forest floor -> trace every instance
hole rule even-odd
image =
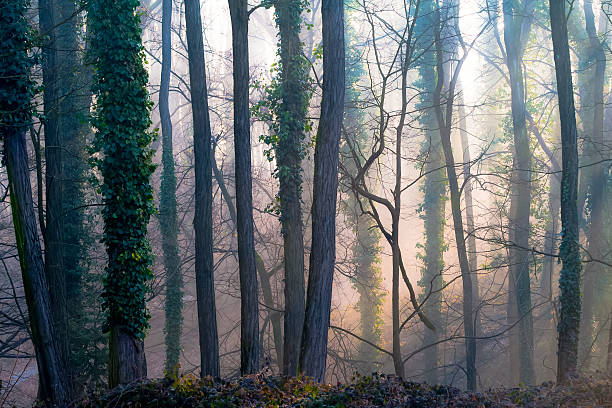
[[[212,407],[216,408],[243,407],[411,407],[417,408],[446,407],[612,407],[612,380],[583,378],[565,386],[546,384],[536,387],[526,387],[506,389],[492,389],[476,393],[467,392],[453,387],[429,385],[404,381],[392,375],[374,374],[370,376],[356,376],[351,383],[332,385],[314,383],[305,379],[270,377],[259,375],[248,376],[232,381],[214,381],[210,378],[200,379],[193,376],[184,376],[174,380],[151,380],[118,388],[106,393],[93,393],[73,406],[83,408],[106,407]]]

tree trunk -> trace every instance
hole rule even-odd
[[[606,367],[607,369],[606,371],[608,376],[612,377],[612,310],[610,313],[609,321],[610,319],[609,328],[608,342],[607,353],[607,363]]]
[[[559,281],[560,291],[560,311],[559,322],[557,382],[561,383],[566,382],[576,372],[579,330],[581,310],[580,285],[581,266],[579,245],[577,199],[578,175],[578,157],[577,134],[567,28],[565,2],[560,0],[550,0],[550,16],[559,104],[559,111],[561,126],[562,148],[561,216],[563,233],[559,254],[563,264]]]
[[[282,370],[284,375],[297,375],[305,309],[304,298],[304,253],[301,205],[302,177],[301,162],[305,148],[304,144],[306,117],[308,102],[304,81],[308,76],[308,67],[304,64],[302,44],[299,35],[302,20],[301,16],[302,2],[297,0],[279,0],[275,5],[280,41],[280,73],[281,81],[280,88],[282,96],[278,118],[278,128],[279,138],[276,149],[278,172],[282,230],[284,245],[285,285],[284,349],[283,354],[284,358]]]
[[[160,228],[162,236],[162,248],[163,252],[166,284],[165,307],[165,338],[166,352],[165,367],[166,375],[175,376],[178,372],[182,326],[182,292],[183,280],[180,265],[178,238],[178,229],[175,168],[173,152],[173,142],[172,125],[169,106],[169,90],[172,61],[172,41],[171,36],[172,14],[172,0],[162,0],[162,61],[161,80],[159,96],[159,107],[162,135],[162,163],[163,169],[160,194],[159,215]]]
[[[511,211],[509,219],[510,230],[509,271],[509,284],[514,281],[514,286],[509,293],[516,296],[516,317],[518,321],[518,359],[520,367],[519,381],[529,385],[534,385],[536,380],[533,364],[533,321],[531,309],[530,266],[529,237],[530,231],[531,179],[531,151],[529,138],[527,133],[524,79],[522,68],[523,40],[529,33],[530,25],[525,26],[522,14],[525,9],[515,0],[503,0],[504,22],[504,36],[511,91],[513,132],[514,138],[512,182],[510,189]],[[515,324],[515,319],[511,316],[510,324]]]
[[[315,148],[312,217],[312,243],[304,327],[300,360],[300,370],[317,381],[323,381],[325,377],[328,333],[330,314],[333,277],[335,264],[335,220],[338,180],[339,145],[343,115],[345,87],[344,12],[344,0],[323,0],[322,5],[323,59],[323,69],[324,73],[321,112]]]
[[[589,170],[588,188],[590,193],[588,200],[590,211],[590,220],[588,234],[588,251],[591,258],[601,261],[604,256],[602,249],[604,242],[603,228],[604,224],[603,215],[605,177],[606,165],[600,162],[606,158],[600,153],[604,147],[603,129],[604,115],[604,102],[603,98],[606,66],[606,58],[603,46],[599,39],[594,20],[592,0],[584,0],[584,8],[586,29],[589,39],[589,50],[590,60],[595,62],[595,71],[592,83],[593,88],[592,97],[592,123],[590,127],[592,134],[584,136],[592,147],[588,150],[593,153],[586,159],[594,163],[584,163],[593,166]],[[600,262],[591,262],[585,266],[584,275],[582,314],[580,333],[580,363],[583,369],[588,369],[590,363],[591,347],[593,340],[594,307],[596,292],[595,286],[598,278],[604,271]]]
[[[259,369],[259,336],[258,313],[258,287],[253,230],[250,126],[249,115],[249,73],[248,50],[248,5],[247,0],[229,0],[232,27],[233,49],[234,109],[234,134],[237,224],[241,306],[241,371],[243,375],[256,373]]]
[[[457,252],[462,279],[463,291],[463,319],[465,335],[466,357],[466,375],[467,389],[474,391],[476,387],[476,351],[473,312],[473,296],[472,291],[473,287],[464,233],[461,206],[461,201],[455,165],[451,143],[451,129],[453,109],[453,102],[455,94],[456,73],[461,69],[461,63],[456,67],[454,72],[449,74],[452,79],[447,90],[446,100],[442,103],[443,78],[445,77],[440,28],[440,11],[436,9],[435,43],[438,79],[434,93],[434,104],[437,119],[440,130],[440,137],[445,159],[450,195],[451,207]],[[445,113],[441,110],[445,106]]]
[[[9,97],[0,99],[0,138],[3,143],[3,162],[6,166],[8,177],[11,209],[26,301],[28,310],[31,338],[36,356],[40,388],[39,397],[45,404],[62,406],[68,403],[70,396],[70,389],[55,333],[47,283],[38,233],[31,189],[25,133],[31,123],[31,97],[33,84],[29,77],[32,62],[28,55],[28,24],[26,18],[27,2],[19,0],[8,0],[0,9],[0,21],[4,22],[0,27],[0,41],[3,45],[3,51],[0,55],[0,94]]]
[[[468,260],[472,274],[471,278],[473,287],[472,292],[473,293],[475,332],[479,337],[482,333],[481,321],[479,313],[480,301],[479,293],[478,264],[478,255],[476,243],[476,234],[474,218],[473,195],[473,188],[471,180],[471,159],[470,148],[467,129],[467,120],[463,96],[462,84],[458,81],[457,93],[459,124],[459,129],[463,154],[463,169],[462,169],[464,184],[463,188],[464,192],[465,214],[467,241]]]
[[[57,26],[56,45],[57,43],[58,124],[59,142],[61,146],[61,228],[62,265],[65,278],[65,297],[67,316],[67,345],[69,353],[66,359],[69,375],[73,387],[82,387],[88,380],[91,371],[90,350],[94,349],[93,344],[97,342],[97,336],[93,331],[91,322],[100,319],[99,315],[90,315],[84,306],[97,307],[89,303],[84,304],[83,277],[89,273],[89,263],[88,250],[92,241],[91,232],[87,226],[85,210],[86,206],[85,187],[89,169],[87,147],[87,138],[92,134],[89,119],[91,100],[91,68],[84,63],[84,51],[80,51],[82,46],[79,36],[82,21],[75,0],[57,0],[55,6],[56,10],[55,19],[62,23]],[[96,360],[96,366],[100,361],[99,356]]]
[[[270,308],[269,315],[273,330],[273,335],[278,367],[282,372],[282,365],[283,359],[282,355],[283,349],[283,340],[281,324],[282,313],[272,309],[277,309],[274,298],[270,281],[270,275],[266,269],[263,259],[255,249],[256,266],[263,297],[264,304]],[[233,201],[224,181],[222,172],[219,170],[214,157],[214,152],[212,152],[211,160],[213,168],[213,173],[225,202],[227,206],[230,217],[235,227],[237,224],[237,217],[235,207]]]
[[[209,375],[216,377],[220,376],[218,339],[214,284],[212,218],[212,184],[211,161],[211,132],[207,96],[206,76],[202,29],[199,0],[185,0],[185,11],[188,51],[192,109],[194,134],[195,188],[195,215],[194,222],[196,246],[195,266],[198,313],[199,338],[202,376]]]
[[[54,0],[40,0],[39,5],[39,15],[40,29],[47,36],[42,46],[42,65],[44,94],[43,98],[44,110],[45,159],[46,163],[45,180],[46,218],[44,239],[45,247],[45,269],[49,286],[51,308],[55,329],[56,340],[62,364],[66,364],[69,356],[68,343],[68,331],[66,292],[66,278],[63,264],[62,175],[62,148],[59,125],[60,119],[60,108],[58,64],[58,52],[56,6]]]
[[[120,327],[115,326],[111,328],[109,339],[109,376],[108,380],[111,387],[121,384],[128,384],[147,377],[147,368],[143,341]]]

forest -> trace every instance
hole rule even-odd
[[[18,407],[612,407],[612,0],[0,0],[0,406]]]

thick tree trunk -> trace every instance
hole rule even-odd
[[[249,115],[249,73],[248,50],[248,5],[247,0],[229,0],[232,27],[233,49],[234,109],[234,134],[237,225],[241,304],[241,371],[243,375],[256,373],[259,369],[259,335],[258,312],[258,293],[257,276],[253,230],[250,126]]]
[[[194,222],[196,246],[195,267],[200,351],[202,376],[209,375],[216,377],[220,376],[218,339],[214,284],[212,217],[212,184],[211,161],[211,132],[207,96],[206,76],[202,29],[199,0],[185,0],[185,11],[189,64],[189,68],[194,136],[195,198],[195,215]]]
[[[166,354],[165,365],[166,375],[172,376],[177,374],[180,354],[180,342],[182,330],[182,290],[183,280],[180,265],[178,238],[178,229],[175,168],[173,152],[173,138],[172,125],[169,106],[169,91],[172,57],[171,25],[172,21],[172,0],[162,0],[162,61],[161,80],[159,96],[159,107],[162,135],[162,162],[163,170],[161,184],[159,212],[159,218],[162,241],[166,284],[165,307],[165,336]]]
[[[335,219],[338,182],[339,145],[343,115],[345,87],[344,12],[344,0],[322,0],[323,68],[324,74],[321,113],[315,148],[315,162],[312,213],[312,248],[311,253],[304,327],[300,360],[300,371],[322,382],[325,377],[328,333],[330,314],[333,277],[335,264]]]
[[[589,150],[593,154],[586,159],[593,163],[585,163],[593,166],[588,173],[590,177],[588,181],[590,216],[588,235],[588,253],[594,260],[602,260],[604,253],[601,248],[604,246],[603,221],[604,192],[606,164],[600,163],[605,157],[600,153],[604,148],[603,128],[604,116],[604,102],[603,98],[606,66],[606,58],[603,46],[599,39],[595,25],[592,0],[584,0],[584,8],[586,29],[589,39],[589,49],[590,59],[595,62],[595,70],[592,85],[592,124],[590,128],[593,134],[585,135],[591,146]],[[580,364],[583,369],[588,369],[590,363],[591,347],[593,341],[594,306],[595,288],[597,280],[604,270],[599,262],[591,262],[585,267],[584,276],[582,315],[580,334]]]
[[[514,138],[512,183],[510,187],[511,212],[509,218],[510,231],[509,270],[509,284],[514,283],[514,287],[508,292],[516,297],[516,319],[518,319],[518,359],[520,367],[519,381],[529,385],[534,385],[536,380],[533,364],[533,321],[531,309],[530,266],[529,237],[530,231],[531,179],[531,151],[529,138],[527,133],[524,79],[522,68],[522,42],[525,36],[529,35],[529,31],[523,32],[524,28],[522,13],[525,9],[515,0],[503,0],[504,20],[504,36],[511,91],[513,132]],[[514,324],[516,320],[511,314],[509,324]],[[525,29],[529,30],[530,24]]]
[[[147,377],[147,368],[143,341],[119,327],[113,327],[110,332],[109,341],[109,376],[108,380],[111,387],[121,384],[128,384]]]
[[[559,281],[560,291],[560,313],[558,325],[558,356],[557,379],[560,383],[566,382],[576,372],[580,317],[581,313],[580,280],[581,266],[579,245],[577,199],[578,175],[578,155],[577,134],[567,28],[565,2],[560,0],[550,0],[550,16],[559,104],[559,112],[561,125],[562,151],[561,214],[563,235],[559,255],[563,264]]]
[[[284,349],[283,354],[284,358],[282,370],[284,375],[297,375],[305,309],[304,290],[304,253],[301,202],[302,179],[301,160],[304,153],[304,129],[307,104],[306,90],[303,77],[309,75],[303,60],[302,42],[299,37],[300,28],[302,23],[300,2],[295,0],[280,0],[275,4],[280,41],[281,73],[281,88],[282,98],[279,117],[279,138],[276,150],[277,154],[282,230],[284,245],[285,285]]]
[[[45,158],[46,162],[45,180],[46,218],[44,239],[45,247],[45,268],[48,283],[57,344],[62,364],[66,364],[69,356],[68,343],[68,328],[66,294],[66,278],[63,263],[62,170],[62,147],[59,124],[60,120],[60,108],[58,62],[57,20],[56,16],[57,10],[54,0],[40,0],[39,5],[39,17],[40,27],[46,36],[42,49],[43,58],[42,62],[44,95],[43,99],[44,111]]]

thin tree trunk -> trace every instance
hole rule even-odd
[[[175,168],[173,152],[173,139],[172,124],[169,106],[169,90],[172,61],[172,41],[171,37],[172,17],[172,0],[162,0],[162,61],[161,80],[159,96],[159,108],[162,133],[162,162],[163,170],[161,184],[159,214],[160,229],[162,236],[162,246],[166,279],[165,314],[165,338],[166,352],[165,367],[166,375],[175,376],[178,372],[182,326],[182,292],[183,280],[180,265],[178,238],[178,229]]]
[[[471,278],[472,282],[473,303],[475,307],[474,312],[474,322],[476,335],[482,335],[482,330],[479,309],[480,299],[479,295],[478,264],[478,255],[476,243],[473,200],[473,188],[471,180],[471,159],[470,148],[467,129],[467,118],[464,103],[462,85],[459,80],[457,90],[457,98],[459,122],[459,129],[463,154],[463,166],[462,170],[464,183],[463,187],[464,193],[467,242],[468,260],[472,274]]]
[[[263,298],[265,305],[272,309],[277,309],[274,298],[270,281],[270,276],[265,266],[263,259],[255,249],[256,266]],[[283,359],[282,355],[283,349],[283,340],[281,324],[282,313],[275,310],[269,310],[269,316],[273,330],[273,335],[278,367],[282,372],[282,365]],[[214,157],[214,152],[212,152],[211,160],[213,168],[213,173],[228,209],[229,215],[235,227],[237,224],[237,218],[235,206],[224,180],[222,172],[219,170]]]
[[[248,5],[247,0],[229,0],[230,11],[232,24],[233,54],[234,104],[234,134],[237,225],[241,304],[241,371],[243,375],[256,373],[259,369],[259,333],[258,310],[258,288],[253,229],[250,126],[249,115],[249,73],[248,50]]]
[[[510,82],[512,105],[512,115],[514,142],[511,193],[511,208],[509,220],[510,227],[509,274],[508,284],[515,283],[509,294],[516,296],[516,317],[519,321],[518,328],[518,359],[520,367],[519,381],[529,385],[534,385],[536,380],[533,364],[533,320],[531,311],[530,264],[530,252],[525,248],[529,248],[531,191],[531,151],[529,138],[527,133],[524,79],[522,68],[523,40],[525,36],[529,35],[529,31],[524,32],[523,15],[525,7],[519,7],[519,2],[515,0],[503,0],[504,22],[504,38]],[[514,324],[516,320],[512,315],[509,324]]]
[[[557,382],[561,383],[566,382],[576,372],[580,318],[581,313],[580,280],[581,267],[579,245],[577,199],[578,177],[578,154],[577,133],[567,29],[565,1],[559,0],[550,0],[550,16],[559,104],[559,111],[561,126],[562,148],[561,216],[563,233],[559,254],[563,264],[559,281],[560,291],[560,311],[559,322]]]
[[[304,63],[302,44],[299,35],[302,22],[300,0],[281,0],[275,3],[280,42],[281,69],[280,73],[281,81],[280,87],[282,95],[279,118],[279,140],[276,148],[278,165],[279,193],[284,251],[285,277],[284,295],[285,301],[283,366],[282,371],[284,375],[297,375],[305,309],[304,290],[304,252],[301,201],[302,179],[301,161],[304,149],[305,118],[308,106],[304,78],[308,73],[308,69]]]
[[[456,245],[463,286],[463,320],[465,333],[467,390],[475,390],[477,373],[475,364],[476,358],[475,331],[474,332],[472,283],[463,225],[459,187],[451,143],[451,129],[454,97],[457,74],[461,67],[461,63],[456,67],[454,72],[449,74],[451,81],[447,91],[446,101],[442,104],[441,94],[443,89],[444,65],[440,32],[440,13],[438,8],[436,12],[435,47],[436,51],[438,79],[434,93],[434,104],[440,131],[441,142],[444,154],[448,179]],[[441,111],[444,105],[445,112]]]
[[[68,348],[68,331],[66,292],[66,278],[63,263],[63,240],[62,201],[62,149],[59,124],[60,120],[60,100],[59,95],[58,54],[56,6],[54,0],[39,0],[39,19],[41,31],[45,34],[46,38],[42,46],[43,57],[42,62],[44,95],[43,99],[44,111],[45,158],[46,162],[45,180],[46,218],[44,239],[45,247],[45,269],[49,286],[49,291],[57,344],[62,364],[66,365],[69,353]]]
[[[185,11],[193,121],[194,135],[195,199],[195,215],[194,222],[196,246],[195,266],[201,369],[202,376],[209,375],[216,377],[220,376],[218,339],[214,284],[212,217],[212,184],[211,161],[211,132],[207,96],[206,76],[200,6],[199,0],[185,0]]]
[[[3,51],[0,55],[0,94],[11,96],[0,100],[0,138],[4,144],[3,161],[6,166],[8,177],[11,209],[26,301],[32,342],[36,356],[40,388],[39,395],[45,404],[63,406],[67,404],[70,396],[69,384],[55,335],[47,283],[38,233],[31,189],[25,133],[31,123],[31,108],[30,103],[32,83],[29,77],[31,64],[27,49],[29,28],[26,20],[27,2],[20,0],[9,0],[0,9],[0,21],[5,22],[0,28],[0,41],[3,45]]]
[[[325,376],[327,352],[327,345],[333,278],[335,263],[335,222],[338,181],[339,146],[343,116],[345,87],[344,12],[344,0],[322,0],[323,66],[324,73],[321,112],[315,148],[315,160],[312,214],[312,241],[305,318],[300,357],[300,371],[322,382]]]
[[[611,377],[612,377],[612,311],[610,312],[609,323],[609,334],[608,339],[607,358],[607,375]]]
[[[606,66],[606,58],[603,46],[598,37],[594,19],[592,0],[584,0],[584,8],[586,29],[589,39],[591,61],[595,59],[595,71],[592,83],[593,89],[592,98],[592,134],[585,137],[590,140],[592,154],[590,158],[595,162],[589,170],[590,180],[588,180],[590,216],[588,240],[588,251],[591,257],[600,261],[603,257],[602,245],[604,245],[603,218],[605,175],[605,164],[598,162],[605,158],[600,153],[604,147],[603,133],[604,111],[604,102],[603,98]],[[582,314],[580,333],[580,362],[583,369],[588,369],[590,363],[591,347],[593,340],[594,306],[595,288],[597,280],[603,271],[602,265],[597,262],[592,262],[585,266],[584,275]]]

